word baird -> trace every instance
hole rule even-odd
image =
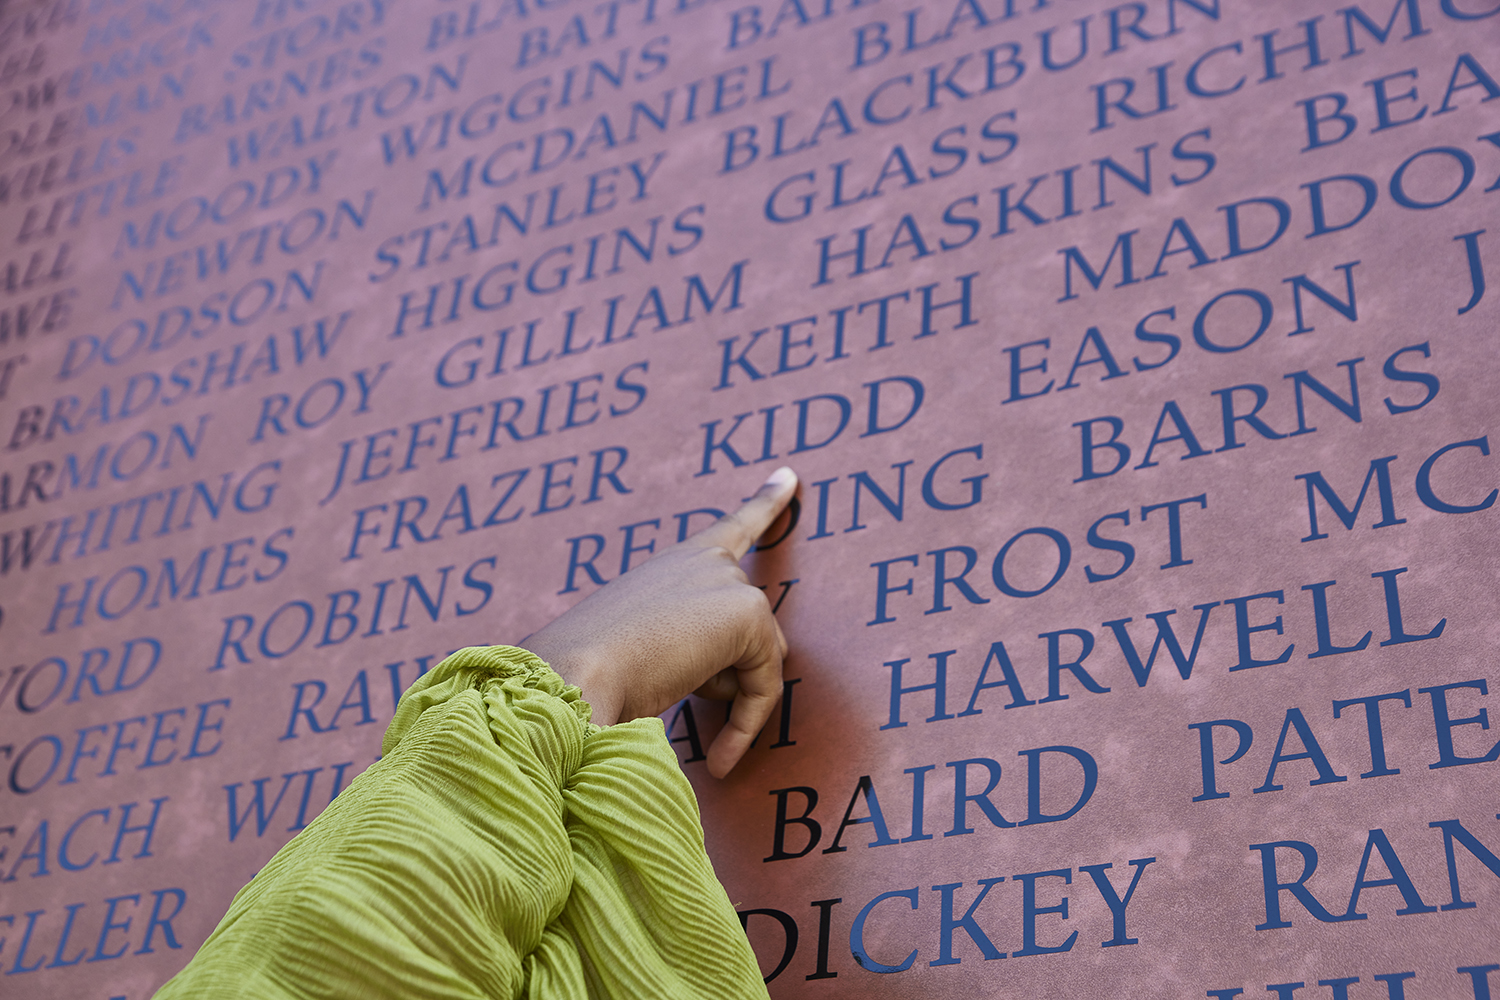
[[[1082,810],[1097,789],[1099,770],[1094,756],[1073,746],[1046,746],[1017,752],[1028,761],[1024,820],[1008,821],[992,798],[1002,780],[1002,767],[996,760],[981,757],[945,763],[953,773],[953,826],[942,834],[946,838],[974,833],[977,829],[969,823],[969,806],[974,804],[993,828],[1005,829],[1057,822],[1071,818]],[[849,848],[840,845],[845,832],[852,826],[869,823],[876,836],[867,846],[872,848],[933,840],[933,835],[924,829],[927,774],[938,766],[931,764],[905,769],[903,773],[912,775],[912,796],[910,804],[911,834],[899,839],[891,835],[870,774],[859,777],[831,843],[821,854],[845,853]],[[816,787],[795,786],[769,791],[777,800],[772,852],[763,862],[797,859],[808,855],[821,841],[824,826],[812,815],[820,800]],[[1081,768],[1081,778],[1059,778],[1058,765],[1048,765],[1050,793],[1045,804],[1055,807],[1070,796],[1074,799],[1058,813],[1044,812],[1044,754],[1071,758]],[[800,849],[787,850],[787,827],[802,826],[806,841]],[[984,790],[970,790],[970,772],[982,768],[987,778]],[[801,815],[789,815],[789,801],[792,794],[802,797],[804,809]],[[867,815],[856,818],[853,814],[863,797]],[[1055,787],[1060,784],[1065,790],[1059,795]],[[1019,802],[1019,796],[1012,793],[1009,797]]]

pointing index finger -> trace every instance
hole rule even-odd
[[[796,489],[797,479],[795,472],[790,467],[781,467],[771,474],[754,495],[740,507],[690,538],[690,542],[704,546],[720,546],[730,551],[737,561],[747,553],[757,538],[765,532],[787,505]]]

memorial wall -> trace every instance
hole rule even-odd
[[[799,499],[746,562],[790,640],[781,708],[727,781],[708,776],[703,751],[726,718],[723,704],[688,698],[662,718],[700,801],[708,847],[776,997],[1273,997],[1279,1000],[1486,1000],[1500,990],[1500,732],[1496,398],[1500,206],[1500,7],[1492,0],[761,0],[11,0],[0,16],[0,995],[143,1000],[187,962],[244,883],[374,760],[400,692],[456,647],[518,641],[596,588],[731,509],[781,463],[800,473]]]

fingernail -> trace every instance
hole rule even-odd
[[[784,466],[774,471],[765,481],[764,486],[779,488],[796,482],[796,473],[790,467]]]

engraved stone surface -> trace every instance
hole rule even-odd
[[[1500,981],[1500,743],[1496,743],[1496,349],[1500,179],[1500,8],[1491,0],[1141,0],[428,0],[13,0],[0,10],[0,996],[144,999],[187,961],[247,879],[373,760],[401,690],[463,644],[513,641],[737,502],[783,462],[803,477],[798,505],[747,562],[791,641],[782,706],[744,763],[721,783],[702,764],[725,707],[691,698],[662,716],[700,800],[708,845],[777,997],[1488,998]]]

